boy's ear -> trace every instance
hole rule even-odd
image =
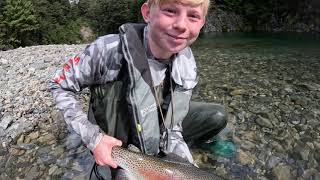
[[[141,7],[141,11],[143,18],[146,23],[149,23],[150,15],[150,8],[147,3],[144,3]]]

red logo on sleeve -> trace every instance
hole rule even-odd
[[[75,65],[79,65],[78,64],[80,61],[80,57],[78,56],[73,57],[75,58],[70,58],[69,61],[70,64],[74,63]]]
[[[70,66],[67,62],[66,64],[64,64],[63,68],[65,71],[69,71],[71,67]]]
[[[65,75],[61,75],[58,77],[54,78],[55,83],[59,84],[63,81],[67,79],[66,78]]]
[[[80,57],[78,56],[77,55],[74,59],[75,65],[79,65],[78,64],[80,61]]]

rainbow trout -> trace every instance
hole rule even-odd
[[[143,154],[139,152],[133,152],[121,147],[115,146],[112,150],[112,156],[114,160],[120,167],[124,169],[129,180],[219,180],[223,178],[209,173],[194,166],[190,163],[178,162],[174,162],[165,160],[155,157]]]

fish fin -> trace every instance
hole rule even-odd
[[[118,169],[116,173],[115,180],[131,180],[136,178],[132,178],[132,177],[129,172],[123,169]]]
[[[132,144],[129,144],[127,148],[128,150],[132,152],[141,153],[141,150],[139,148]]]

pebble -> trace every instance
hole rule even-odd
[[[259,115],[258,116],[257,120],[256,118],[256,123],[263,127],[269,128],[272,129],[273,127],[273,125],[270,121],[270,120]]]
[[[54,173],[55,173],[55,172],[58,168],[58,166],[54,165],[49,169],[48,174],[51,175]]]
[[[42,143],[49,143],[55,139],[55,136],[52,134],[44,134],[46,135],[41,135],[38,139],[39,142]]]
[[[4,116],[1,120],[0,124],[0,128],[4,129],[4,130],[8,128],[11,123],[13,122],[13,118],[10,116]]]
[[[247,93],[245,90],[241,89],[237,89],[230,92],[231,97],[232,96],[239,96]]]
[[[278,180],[292,180],[291,167],[286,165],[280,165],[276,166],[274,169],[273,167],[273,172],[275,176]]]
[[[238,156],[239,162],[243,165],[251,165],[255,163],[254,157],[253,159],[249,154],[249,153],[246,152],[240,149],[238,149],[237,154],[238,152]]]
[[[28,136],[31,140],[35,140],[35,139],[39,138],[39,133],[40,135],[39,131],[35,131],[37,132],[33,132],[28,135]]]
[[[25,143],[24,142],[25,137],[23,133],[18,139],[17,141],[17,145]]]

